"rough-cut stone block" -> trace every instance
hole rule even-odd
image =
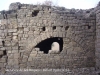
[[[0,19],[3,19],[3,15],[0,14]]]
[[[0,68],[4,67],[4,63],[0,63]]]
[[[5,49],[5,47],[1,47],[3,48],[0,48],[0,50],[4,51]]]
[[[18,35],[18,33],[13,33],[13,35]]]
[[[36,53],[32,53],[31,52],[30,57],[36,57],[37,54]]]
[[[14,59],[14,60],[13,64],[16,65],[20,64],[19,63],[19,60],[18,59]]]
[[[14,55],[10,53],[9,52],[8,59],[13,59],[14,57]]]
[[[17,29],[9,29],[8,32],[17,32]]]
[[[59,32],[59,37],[63,37],[63,33],[61,32]]]
[[[59,51],[53,50],[49,50],[49,53],[52,54],[54,53],[55,55],[57,53],[58,55]]]
[[[12,51],[10,50],[8,50],[7,53],[12,53]]]
[[[8,65],[13,65],[14,63],[13,62],[14,60],[13,59],[9,59],[8,61]]]
[[[7,58],[1,58],[0,61],[0,63],[5,63]]]
[[[18,53],[18,50],[12,50],[12,53]]]
[[[3,51],[0,51],[0,55],[3,55]]]
[[[20,53],[14,53],[14,57],[15,59],[20,57]]]
[[[32,50],[34,51],[30,52],[33,54],[37,54],[37,51]]]
[[[24,28],[24,31],[29,31],[29,28]]]
[[[35,48],[36,51],[40,51],[40,49],[39,48]]]
[[[41,51],[38,51],[38,54],[43,54],[45,52]]]
[[[30,57],[29,56],[28,61],[32,61],[32,57]],[[32,56],[34,55],[29,55]]]

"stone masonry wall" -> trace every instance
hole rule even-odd
[[[12,3],[8,11],[1,11],[0,18],[0,70],[3,71],[6,69],[20,69],[25,68],[36,69],[53,68],[57,69],[68,68],[72,69],[73,68],[89,68],[99,66],[99,40],[99,10],[100,6],[97,6],[97,8],[90,9],[86,10],[66,9],[63,7],[56,7],[41,5],[33,5],[16,3]],[[44,51],[41,51],[40,48],[36,48],[36,44],[37,45],[41,42],[48,40],[46,39],[50,39],[52,38],[59,38],[63,40],[62,49],[60,53],[44,53]],[[46,44],[45,47],[47,46]]]
[[[100,2],[99,2],[97,7],[96,7],[94,11],[96,12],[96,37],[95,46],[96,50],[95,48],[96,52],[95,51],[96,59],[96,67],[99,72],[100,70],[100,46],[99,48],[100,44],[99,41],[100,43],[100,31],[99,33],[100,29],[100,20],[99,22],[100,18],[100,13],[99,15],[100,11]]]

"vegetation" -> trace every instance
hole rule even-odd
[[[44,5],[53,6],[53,2],[50,0],[45,0],[43,3],[37,2],[37,5]]]

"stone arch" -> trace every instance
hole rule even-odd
[[[47,38],[44,40],[43,40],[36,45],[33,49],[34,51],[37,47],[39,50],[39,51],[43,51],[44,54],[48,54],[49,52],[49,50],[55,50],[59,50],[60,53],[63,49],[63,38],[59,37],[50,37],[52,38]],[[53,45],[54,45],[54,46],[53,47]],[[59,49],[57,49],[57,48],[58,48]]]
[[[40,42],[43,40],[44,40],[51,37],[65,37],[66,33],[64,32],[45,32],[47,33],[43,33],[33,40],[29,40],[29,43],[27,40],[28,46],[26,47],[26,51],[32,51],[30,50]],[[31,45],[30,43],[31,41]]]
[[[22,64],[24,60],[24,63],[28,61],[28,58],[32,50],[37,44],[43,40],[44,40],[51,37],[67,37],[71,39],[71,40],[76,42],[83,50],[86,49],[88,49],[88,47],[83,43],[80,42],[84,40],[82,39],[78,36],[75,36],[74,34],[70,36],[68,36],[66,32],[46,32],[44,33],[43,33],[33,40],[31,40],[31,44],[28,43],[28,47],[27,45],[26,50],[24,53],[22,57]],[[25,57],[26,61],[24,59]],[[27,54],[27,58],[26,56]]]

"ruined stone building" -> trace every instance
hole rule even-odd
[[[78,72],[69,75],[100,75],[100,3],[94,8],[85,10],[73,9],[67,9],[63,7],[50,6],[44,5],[35,5],[27,4],[15,3],[11,3],[9,7],[9,10],[5,11],[4,10],[0,12],[0,70],[1,72],[5,70],[6,69],[21,69],[25,68],[36,69],[42,69],[46,68],[51,69],[61,69],[65,68],[66,69],[70,69],[74,72],[73,69]],[[79,69],[78,71],[76,70]]]

